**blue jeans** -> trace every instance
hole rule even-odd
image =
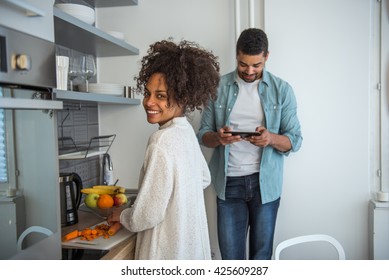
[[[261,204],[261,198],[259,188],[259,173],[250,175],[237,177],[227,177],[226,192],[225,191],[226,199],[224,200],[217,198],[218,237],[221,254],[223,260],[242,260],[246,259],[246,241],[247,235],[249,232],[249,260],[270,260],[272,256],[275,227],[277,214],[280,202],[280,198],[270,203]]]

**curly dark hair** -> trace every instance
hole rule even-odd
[[[257,55],[262,53],[267,56],[268,52],[268,41],[266,33],[260,29],[254,28],[250,28],[243,31],[240,35],[237,42],[236,49],[236,56],[241,52],[247,55]]]
[[[134,78],[136,82],[136,87],[138,92],[143,92],[146,85],[151,76],[156,73],[160,73],[164,75],[166,81],[169,99],[172,95],[179,106],[182,107],[185,113],[192,112],[196,109],[201,110],[202,107],[207,105],[210,98],[216,100],[216,92],[220,78],[219,72],[220,68],[218,58],[208,51],[199,46],[197,43],[184,40],[177,44],[171,41],[164,40],[151,44],[146,56],[141,59],[141,69],[138,76]]]

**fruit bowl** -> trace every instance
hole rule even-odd
[[[131,204],[132,202],[129,198],[129,201],[125,204],[118,206],[114,206],[110,208],[103,209],[99,208],[95,208],[89,207],[86,205],[87,208],[91,210],[91,212],[92,212],[99,217],[102,218],[106,219],[108,217],[117,209],[121,209],[128,208]]]
[[[85,195],[83,200],[85,207],[97,216],[105,219],[111,215],[115,210],[127,208],[134,203],[137,196],[137,192],[135,193],[122,187],[116,186],[97,185],[90,188],[84,188],[80,191]]]

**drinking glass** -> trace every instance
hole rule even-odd
[[[81,72],[86,82],[86,92],[89,92],[89,87],[88,89],[89,84],[89,80],[94,76],[96,75],[96,66],[95,62],[94,57],[93,55],[84,55],[82,56],[81,65]]]
[[[68,75],[70,83],[70,90],[73,91],[74,89],[73,87],[74,83],[73,81],[80,76],[81,76],[81,62],[80,57],[74,54],[70,57],[70,58]]]

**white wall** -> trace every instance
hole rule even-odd
[[[368,176],[369,172],[369,140],[370,46],[370,1],[364,0],[335,0],[319,1],[297,0],[293,1],[281,0],[272,0],[265,3],[265,27],[270,43],[270,57],[268,63],[268,69],[289,81],[295,89],[304,139],[302,149],[296,154],[286,159],[284,191],[279,216],[276,238],[276,243],[281,240],[303,234],[320,233],[330,234],[339,240],[345,248],[347,259],[367,259],[368,255],[367,239],[367,220],[370,192]],[[295,7],[305,7],[300,10]]]
[[[255,1],[256,27],[264,27],[270,39],[270,57],[268,63],[268,70],[290,82],[295,89],[304,139],[302,149],[286,159],[284,192],[277,225],[275,245],[282,240],[297,235],[312,233],[327,233],[338,239],[344,246],[348,259],[368,259],[367,207],[370,196],[370,149],[373,139],[369,136],[371,115],[369,95],[371,88],[369,81],[370,61],[370,0],[319,0],[315,1],[303,0]],[[139,0],[139,6],[98,9],[98,24],[101,29],[123,31],[127,41],[139,48],[140,56],[99,59],[99,81],[134,85],[132,77],[139,71],[139,61],[151,43],[171,36],[177,40],[184,39],[196,41],[205,47],[213,50],[220,58],[222,75],[235,68],[234,0],[199,0],[195,1],[171,0]],[[148,137],[157,127],[146,122],[142,106],[113,107],[104,105],[100,110],[101,134],[116,133],[117,137],[110,152],[113,159],[115,176],[120,179],[119,184],[129,188],[137,188],[138,172],[143,160],[143,156]],[[219,257],[216,233],[215,197],[212,188],[207,188],[206,197],[212,247],[215,258]],[[242,0],[241,11],[241,29],[248,27],[246,0]],[[192,125],[197,129],[199,118],[196,113]],[[212,151],[204,148],[205,157],[209,158]],[[292,254],[290,258],[298,258]]]

